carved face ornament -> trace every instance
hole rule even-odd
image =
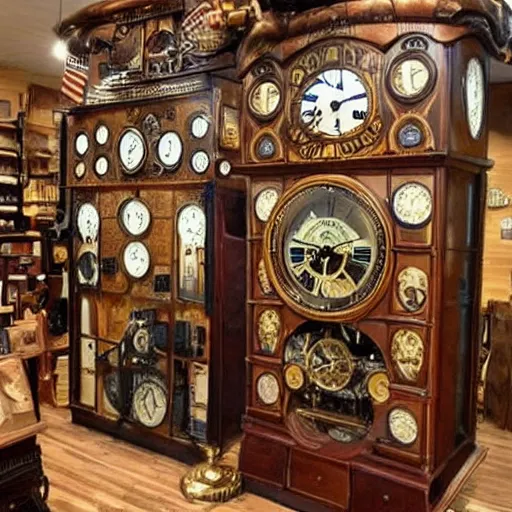
[[[417,379],[423,363],[424,346],[423,341],[419,335],[412,331],[403,329],[396,332],[393,338],[392,347],[392,358],[401,377],[408,381],[415,382]]]

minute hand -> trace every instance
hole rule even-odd
[[[340,106],[345,103],[356,100],[365,98],[367,97],[367,93],[365,91],[364,93],[360,93],[355,95],[348,98],[343,99],[340,103]]]
[[[345,245],[347,245],[355,242],[361,239],[361,237],[358,237],[358,238],[347,241],[344,242],[336,245],[337,246],[332,247],[332,250],[334,250]]]

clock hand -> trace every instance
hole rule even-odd
[[[361,237],[358,237],[358,238],[343,242],[331,248],[331,250],[334,250],[345,245],[351,244],[352,243],[361,239]]]
[[[317,249],[321,251],[321,247],[315,244],[303,241],[299,239],[295,238],[293,238],[292,241],[299,244],[312,247]]]
[[[367,97],[367,93],[365,91],[364,93],[360,93],[345,99],[340,102],[340,106],[345,103],[356,100],[365,98]]]

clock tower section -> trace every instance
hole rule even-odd
[[[385,2],[344,2],[304,12],[284,15],[277,1],[246,37],[238,53],[238,72],[243,81],[242,160],[233,171],[248,177],[247,402],[240,465],[249,489],[301,510],[425,512],[445,509],[460,486],[486,455],[475,443],[475,404],[483,216],[487,171],[493,164],[487,157],[487,102],[489,78],[489,50],[503,58],[508,48],[510,10],[504,3],[485,1],[481,7],[465,10],[466,2],[452,2],[449,7],[427,3],[396,2],[393,9]]]

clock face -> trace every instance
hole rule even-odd
[[[144,426],[150,428],[156,428],[164,421],[167,411],[167,394],[163,384],[156,380],[148,379],[141,382],[136,388],[133,393],[133,400],[132,404],[134,417]]]
[[[209,125],[210,125],[209,121],[205,115],[200,114],[193,118],[191,125],[191,130],[193,137],[197,139],[201,139],[205,137],[209,129]]]
[[[258,397],[264,405],[271,405],[275,404],[278,400],[279,396],[279,386],[278,382],[276,378],[273,374],[269,373],[264,373],[258,378],[257,385],[257,391]]]
[[[75,140],[75,150],[78,155],[81,156],[86,155],[84,154],[88,151],[89,145],[89,139],[86,133],[81,133],[79,134],[78,134]]]
[[[150,255],[146,246],[141,242],[135,241],[137,242],[130,242],[125,248],[123,256],[123,260],[126,271],[132,277],[136,279],[142,278],[148,273],[150,265]]]
[[[310,133],[337,137],[345,136],[365,123],[370,106],[370,95],[366,83],[353,71],[346,69],[332,69],[323,72],[316,77],[314,81],[305,91],[301,99],[300,114],[301,122]]]
[[[145,203],[138,199],[131,199],[123,205],[120,214],[120,222],[123,229],[129,234],[133,236],[141,236],[145,234],[151,223],[151,214]]]
[[[109,130],[107,126],[105,125],[101,125],[99,126],[98,126],[95,132],[95,139],[98,145],[103,145],[107,143],[109,138]]]
[[[299,184],[289,191],[275,208],[267,227],[265,243],[270,260],[269,271],[274,286],[280,295],[288,298],[289,305],[303,314],[321,317],[352,311],[366,305],[381,292],[389,258],[389,231],[383,221],[384,213],[378,203],[354,181],[344,178],[328,180],[307,180],[308,184]]]
[[[134,174],[140,170],[146,158],[146,145],[142,134],[137,130],[133,128],[128,128],[123,134],[120,139],[119,146],[119,155],[121,163],[126,174]]]
[[[206,232],[206,219],[202,208],[196,205],[188,205],[181,210],[178,220],[178,231],[184,245],[192,245],[198,247],[204,247]]]
[[[411,59],[402,60],[391,68],[391,85],[396,95],[406,99],[412,99],[417,97],[424,93],[431,83],[431,72],[429,67],[421,60],[417,58],[409,58]]]
[[[485,102],[485,93],[484,72],[481,62],[476,58],[472,58],[468,64],[466,72],[466,84],[465,89],[467,118],[470,132],[473,139],[477,140],[480,136],[483,123]]]
[[[150,343],[150,335],[149,331],[145,328],[141,328],[136,331],[133,337],[133,347],[138,353],[145,354],[149,353]]]
[[[208,154],[204,151],[200,150],[195,152],[192,156],[191,161],[191,166],[194,172],[198,174],[204,174],[208,169],[210,164],[210,160]]]
[[[281,92],[277,84],[271,81],[265,81],[258,84],[252,91],[249,97],[249,107],[251,111],[256,117],[267,118],[276,113],[281,101]]]
[[[100,220],[98,212],[94,205],[90,203],[84,203],[79,208],[77,216],[77,226],[83,242],[90,243],[96,241],[98,236],[99,230]]]
[[[103,176],[108,172],[109,168],[109,163],[108,159],[104,156],[101,156],[96,160],[94,169],[95,169],[96,174],[99,176]]]
[[[404,409],[395,409],[390,412],[388,419],[389,430],[393,438],[401,444],[410,445],[416,441],[418,434],[418,426],[415,418],[410,412]]]
[[[173,168],[178,165],[182,157],[183,149],[182,141],[177,133],[172,131],[163,134],[158,143],[158,158],[164,167],[169,168]]]
[[[258,219],[262,222],[267,222],[271,214],[273,209],[278,201],[279,197],[279,191],[274,188],[270,187],[261,191],[258,195],[256,199],[255,208],[256,215]]]
[[[75,167],[74,172],[76,178],[79,179],[83,178],[85,174],[86,170],[86,167],[84,162],[78,162]]]
[[[429,189],[425,186],[419,183],[411,182],[413,183],[407,183],[399,187],[395,192],[392,199],[393,211],[396,218],[401,225],[408,228],[420,228],[426,225],[430,221],[432,213],[432,198]]]
[[[224,160],[220,162],[219,167],[219,172],[221,175],[226,177],[231,173],[232,167],[231,163],[228,160]]]

